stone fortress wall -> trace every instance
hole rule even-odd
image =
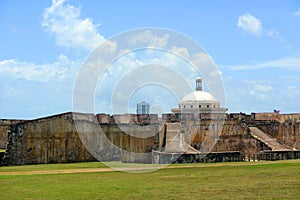
[[[270,142],[282,144],[285,146],[284,151],[295,151],[300,150],[300,122],[295,122],[299,115],[294,114],[292,115],[283,115],[284,122],[269,119],[265,120],[257,113],[249,115],[238,113],[231,114],[227,114],[223,124],[219,124],[219,116],[209,115],[200,116],[200,119],[189,119],[185,121],[185,138],[188,143],[197,150],[201,149],[201,144],[207,135],[210,141],[212,141],[214,137],[219,137],[218,138],[214,146],[209,152],[233,152],[240,151],[246,159],[258,159],[259,155],[262,151],[278,151],[282,149],[274,149]],[[265,137],[253,137],[256,136],[250,133],[249,127],[256,127],[264,133]],[[176,122],[176,117],[172,113],[173,116],[164,117],[171,121]],[[216,135],[216,131],[221,129],[219,135]],[[300,152],[296,152],[298,157]],[[259,116],[259,119],[254,117]],[[177,121],[180,121],[178,116]],[[180,120],[184,119],[182,116]],[[270,115],[274,115],[271,112]],[[287,121],[287,116],[289,117]]]
[[[274,121],[278,121],[282,123],[289,123],[296,122],[300,122],[300,115],[299,113],[283,114],[279,114],[274,112],[272,113],[253,113],[251,114],[253,119],[257,120]]]
[[[95,161],[97,157],[103,161],[123,160],[122,156],[127,156],[121,151],[144,152],[151,152],[151,148],[158,147],[158,138],[159,124],[157,123],[146,127],[142,126],[138,129],[132,129],[130,123],[123,123],[117,124],[111,120],[106,122],[102,116],[101,121],[101,131],[99,131],[99,115],[76,113],[65,113],[61,114],[29,121],[11,124],[9,131],[5,129],[7,136],[4,141],[7,143],[4,157],[1,163],[5,165],[39,164],[46,163],[59,163],[74,162]],[[134,134],[145,134],[145,139],[136,138]],[[124,133],[124,129],[130,129],[132,133],[129,135]],[[147,134],[152,136],[147,138]],[[106,140],[110,142],[102,142]],[[132,158],[128,157],[129,161]],[[119,148],[114,148],[116,146]]]
[[[0,119],[0,149],[5,149],[7,144],[7,133],[10,129],[10,125],[22,122],[24,122],[27,120],[18,120],[4,119]]]
[[[114,161],[148,163],[152,162],[151,154],[152,150],[163,150],[166,144],[167,130],[166,123],[171,123],[180,122],[185,141],[197,150],[205,151],[204,141],[217,139],[215,144],[210,151],[215,152],[240,152],[247,157],[255,157],[263,150],[272,150],[271,146],[250,134],[248,126],[255,126],[271,137],[286,145],[291,148],[300,149],[300,123],[291,117],[298,117],[298,115],[289,116],[289,120],[282,122],[268,118],[264,120],[261,115],[255,114],[248,115],[242,114],[227,114],[223,125],[219,120],[219,116],[200,116],[200,119],[194,119],[193,115],[188,115],[183,116],[172,114],[164,114],[161,119],[154,115],[141,115],[129,114],[112,116],[105,114],[92,115],[94,114],[72,113],[70,112],[38,119],[25,121],[19,120],[0,120],[0,131],[1,139],[0,144],[5,145],[5,154],[1,162],[4,165],[15,165],[49,163],[58,163],[92,161],[96,160],[107,161]],[[220,130],[220,135],[216,134]]]

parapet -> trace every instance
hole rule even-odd
[[[96,114],[97,119],[99,124],[129,124],[134,123],[140,125],[146,125],[152,123],[159,123],[158,115],[156,114],[129,114],[131,113],[123,114],[118,114],[112,115],[101,113],[100,114]]]

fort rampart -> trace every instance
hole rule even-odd
[[[81,162],[98,160],[105,161],[115,161],[149,163],[152,162],[151,154],[152,150],[162,150],[166,144],[166,122],[173,122],[180,121],[181,123],[185,141],[197,150],[206,151],[204,144],[205,140],[209,140],[208,145],[212,144],[212,148],[207,150],[211,152],[241,152],[245,157],[257,156],[260,151],[265,150],[271,150],[270,146],[250,135],[248,126],[255,126],[278,141],[292,148],[296,149],[300,149],[300,123],[295,121],[283,122],[283,123],[273,120],[255,120],[249,115],[238,115],[240,114],[227,115],[222,124],[220,120],[204,118],[200,119],[194,119],[190,116],[182,120],[172,114],[164,115],[161,120],[155,115],[135,115],[131,114],[112,116],[104,114],[92,115],[94,114],[72,113],[70,112],[33,120],[21,121],[23,120],[0,120],[0,144],[2,148],[5,147],[5,154],[1,164],[8,165],[15,165],[49,163]]]

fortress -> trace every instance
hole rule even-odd
[[[163,114],[161,118],[154,114],[124,114],[116,115],[81,113],[70,112],[32,120],[22,120],[0,119],[0,148],[5,150],[1,154],[1,165],[16,165],[50,163],[82,162],[87,161],[116,161],[140,163],[207,162],[266,160],[300,159],[300,114],[258,113],[247,114],[243,113],[226,113],[227,109],[222,107],[216,98],[209,93],[202,91],[202,79],[196,78],[196,91],[186,95],[179,103],[178,108],[173,109],[171,113]]]

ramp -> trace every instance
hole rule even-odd
[[[182,135],[181,133],[180,128],[180,122],[176,122],[178,123],[166,123],[166,145],[164,151],[164,153],[181,153],[194,154],[198,154],[199,152],[199,151],[195,149],[185,142],[183,133]]]
[[[180,123],[166,123],[166,143],[165,152],[173,153],[178,152],[181,145],[180,134]]]
[[[291,151],[292,149],[278,142],[277,139],[274,138],[265,133],[258,128],[256,127],[249,127],[251,136],[262,142],[270,148],[271,148],[272,151]]]

